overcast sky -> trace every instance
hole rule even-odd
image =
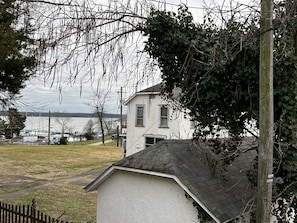
[[[77,84],[70,86],[63,85],[61,94],[58,88],[54,84],[51,88],[48,83],[44,83],[42,79],[33,79],[27,83],[27,87],[21,91],[22,99],[22,103],[18,106],[20,111],[55,112],[80,112],[87,113],[94,112],[94,108],[89,105],[91,99],[94,95],[94,86],[91,86],[91,83],[84,84],[82,88]],[[136,89],[135,84],[135,80],[131,81],[127,80],[121,81],[121,76],[115,85],[114,83],[110,90],[109,97],[105,105],[105,112],[110,113],[120,113],[120,90],[122,86],[123,88],[122,94],[123,102],[134,93]],[[203,7],[205,4],[203,0],[169,0],[170,3],[166,6],[166,10],[176,10],[176,5],[182,2],[187,4],[194,17],[194,21],[201,21],[203,17]],[[144,88],[149,87],[160,82],[160,78],[156,76],[137,85],[137,90],[140,90]],[[221,0],[210,1],[212,0],[206,0],[207,5],[214,4],[213,2],[219,4],[223,1]],[[247,3],[246,1],[242,0],[243,2]]]

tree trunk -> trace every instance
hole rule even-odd
[[[102,135],[102,144],[105,145],[105,136],[103,122],[103,108],[100,112],[98,108],[97,107],[97,113],[100,124],[101,131]]]

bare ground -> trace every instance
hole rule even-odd
[[[61,179],[48,181],[30,177],[24,176],[16,176],[0,177],[0,199],[9,199],[13,198],[33,192],[38,190],[42,190],[51,187],[64,184],[69,184],[76,185],[84,187],[90,183],[104,171],[104,169],[96,169],[98,170],[93,170],[82,173],[64,178]]]

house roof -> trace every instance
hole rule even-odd
[[[129,97],[127,101],[125,101],[125,105],[126,105],[133,99],[138,95],[151,95],[155,94],[153,95],[159,94],[161,93],[161,89],[162,85],[160,82],[159,84],[157,84],[148,88],[142,90],[137,92],[130,97]]]
[[[148,93],[156,92],[160,93],[161,91],[162,84],[160,83],[156,85],[155,85],[140,91],[137,93],[145,93],[143,92]]]
[[[227,222],[240,216],[247,204],[252,198],[254,194],[254,190],[251,186],[247,178],[247,172],[256,154],[251,151],[239,155],[236,160],[229,165],[223,166],[215,163],[214,156],[208,148],[207,144],[201,142],[197,143],[191,140],[164,140],[155,145],[125,158],[117,162],[111,167],[112,169],[123,168],[146,171],[147,174],[154,173],[167,174],[163,176],[172,176],[189,194],[200,206],[218,222]],[[84,189],[90,191],[98,187],[108,176],[107,171],[111,173],[109,169]],[[248,148],[250,141],[241,145],[241,149]]]

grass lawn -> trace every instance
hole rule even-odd
[[[6,177],[17,176],[24,176],[39,179],[35,183],[23,185],[23,188],[38,185],[45,181],[54,180],[84,172],[90,170],[105,167],[121,158],[121,148],[115,146],[115,142],[104,145],[89,145],[84,142],[66,145],[1,145],[0,148],[0,180],[5,180]],[[96,214],[96,192],[89,193],[85,193],[82,187],[71,185],[60,185],[51,188],[34,192],[14,199],[2,200],[4,202],[12,204],[23,205],[31,204],[33,197],[37,202],[37,209],[55,218],[61,216],[61,220],[68,221],[72,221],[76,223],[86,223],[95,222]],[[22,185],[14,188],[0,188],[0,194],[6,193],[12,191],[21,189]]]

